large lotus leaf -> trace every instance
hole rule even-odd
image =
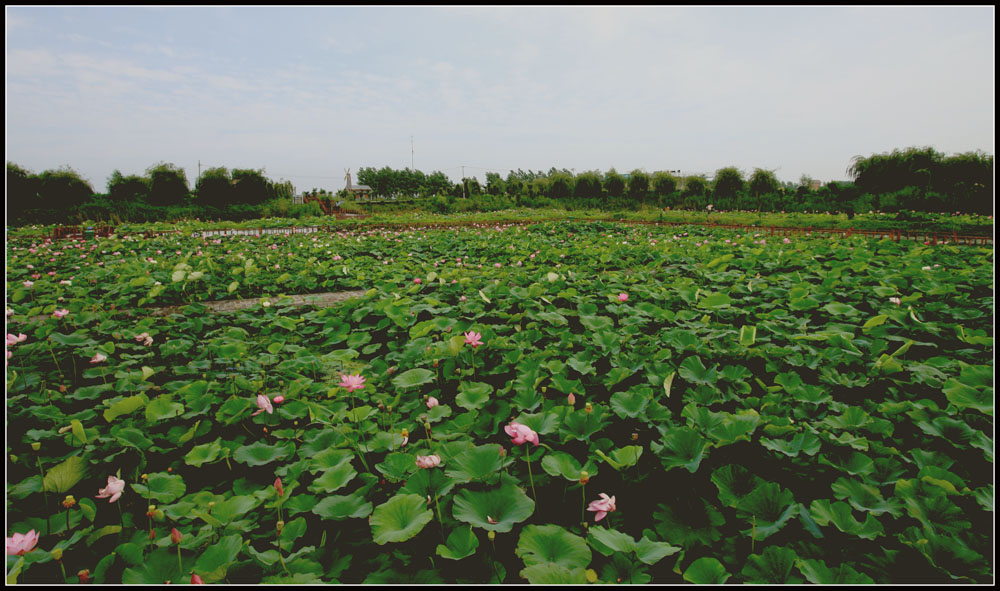
[[[643,565],[636,562],[626,555],[621,553],[616,553],[611,556],[611,560],[605,564],[601,571],[600,581],[605,582],[632,585],[643,585],[652,582],[652,578],[646,571]],[[598,578],[596,572],[588,570],[588,582],[597,582]]]
[[[632,389],[626,392],[617,392],[613,394],[610,400],[611,409],[621,418],[637,418],[642,414],[649,402],[651,395],[646,391],[636,389]]]
[[[234,534],[222,538],[217,542],[204,550],[195,563],[194,570],[207,583],[218,582],[225,578],[228,568],[235,562],[243,543],[242,537],[238,534]]]
[[[471,526],[462,526],[452,531],[447,538],[445,545],[437,545],[436,550],[436,554],[444,558],[452,560],[458,560],[465,558],[474,554],[479,545],[479,541],[473,532]]]
[[[87,469],[86,462],[82,457],[76,456],[71,456],[59,464],[49,469],[44,476],[43,484],[43,488],[45,492],[63,493],[67,492],[81,480],[85,477]]]
[[[515,523],[519,523],[525,520],[534,512],[535,502],[516,486],[506,485],[495,489],[479,492],[466,489],[459,492],[454,498],[453,515],[455,519],[468,523],[474,526],[502,533],[510,531]],[[490,522],[491,518],[495,523]]]
[[[294,444],[290,442],[286,444],[269,445],[261,441],[257,441],[250,445],[246,445],[239,448],[233,453],[233,459],[238,462],[252,466],[261,466],[290,457],[294,451]]]
[[[831,486],[835,497],[842,500],[846,499],[856,510],[868,512],[877,515],[888,513],[894,517],[900,517],[901,509],[895,498],[884,499],[881,492],[877,487],[850,479],[841,477]],[[927,470],[940,469],[928,466]]]
[[[161,585],[167,582],[178,583],[190,581],[190,573],[193,569],[195,560],[193,556],[182,557],[179,571],[178,557],[173,549],[160,548],[147,555],[135,566],[131,568],[125,568],[121,576],[121,583],[128,585]]]
[[[810,432],[795,433],[797,434],[790,440],[760,438],[760,443],[764,447],[791,457],[796,457],[800,452],[813,457],[821,448],[822,444],[819,438],[814,434]]]
[[[570,533],[562,527],[555,525],[547,525],[541,526],[529,525],[524,527],[519,538],[516,554],[522,559],[527,566],[549,563],[556,564],[571,570],[578,568],[585,568],[591,562],[592,554],[585,539]]]
[[[753,584],[800,584],[803,580],[792,574],[792,569],[798,558],[793,550],[783,547],[768,546],[762,554],[751,554],[741,572],[745,582]]]
[[[218,440],[209,443],[195,446],[184,457],[185,463],[196,467],[200,467],[205,463],[212,462],[218,458],[222,448]]]
[[[542,458],[541,463],[544,470],[550,475],[564,478],[567,480],[576,482],[580,480],[582,470],[586,470],[590,478],[594,478],[598,474],[597,466],[589,458],[584,466],[581,466],[579,462],[568,453],[556,451],[548,454]]]
[[[810,559],[800,559],[796,561],[796,566],[809,582],[815,584],[839,585],[856,584],[873,584],[874,580],[869,576],[859,572],[847,564],[842,564],[836,569],[829,568],[822,560]]]
[[[359,493],[344,496],[340,495],[327,496],[313,507],[311,511],[324,519],[341,520],[351,518],[363,518],[368,516],[372,513],[373,505],[365,499],[364,495]]]
[[[794,502],[794,496],[792,492],[782,488],[777,483],[763,482],[736,504],[736,508],[744,513],[746,518],[751,524],[746,533],[753,536],[754,540],[762,540],[781,529],[798,509],[798,504]]]
[[[540,435],[546,435],[555,431],[559,426],[561,418],[560,415],[554,412],[542,412],[531,414],[523,413],[517,417],[516,421],[530,428]]]
[[[520,571],[520,575],[531,584],[544,585],[582,585],[587,583],[586,573],[585,569],[581,568],[571,570],[556,564],[546,563],[529,566]]]
[[[831,466],[841,471],[854,476],[859,475],[866,476],[873,473],[875,469],[874,462],[871,458],[864,454],[854,451],[841,448],[836,448],[828,454],[821,454],[818,459],[819,463]]]
[[[179,415],[184,412],[184,406],[180,403],[171,401],[172,394],[164,394],[151,401],[146,405],[145,414],[147,421],[151,424],[161,420]]]
[[[715,446],[720,447],[734,443],[739,440],[749,441],[752,434],[760,421],[760,415],[754,410],[750,409],[736,414],[722,413],[722,420],[720,424],[709,430],[707,434],[716,441]]]
[[[702,385],[714,385],[717,380],[717,373],[714,367],[710,369],[705,368],[701,358],[697,356],[691,356],[684,360],[678,369],[679,375],[685,380],[692,383]]]
[[[162,503],[170,503],[183,496],[186,490],[186,486],[181,475],[175,474],[154,473],[148,475],[147,484],[131,484],[132,488],[143,497],[148,497],[153,499]]]
[[[111,405],[111,407],[105,410],[103,414],[104,419],[109,423],[119,416],[129,414],[145,406],[148,402],[148,398],[145,393],[125,398]]]
[[[415,368],[404,372],[392,379],[393,384],[398,388],[407,388],[424,384],[433,381],[436,374],[430,370],[422,368]]]
[[[401,542],[409,539],[418,534],[429,521],[433,520],[433,512],[428,508],[426,498],[411,494],[402,494],[393,497],[375,508],[370,518],[370,522],[375,542],[381,546],[389,542]]]
[[[327,470],[308,487],[310,491],[318,493],[331,493],[343,487],[357,475],[356,471],[350,463],[344,463],[337,467]]]
[[[726,571],[724,566],[720,561],[713,557],[703,557],[696,560],[687,567],[683,574],[683,579],[694,584],[723,584],[730,576]]]
[[[690,496],[671,504],[658,504],[658,511],[653,514],[655,530],[661,538],[668,539],[684,548],[688,548],[697,544],[709,546],[721,538],[723,530],[719,527],[725,523],[725,518],[709,499]]]
[[[846,503],[837,501],[833,503],[825,499],[815,499],[810,506],[810,515],[819,525],[824,526],[832,523],[836,528],[845,533],[865,539],[873,539],[883,534],[883,528],[876,518],[870,513],[866,514],[865,522],[861,523],[854,518],[851,507]]]
[[[590,542],[602,554],[609,555],[613,552],[630,553],[634,552],[639,560],[647,564],[654,564],[666,556],[674,554],[680,551],[680,547],[672,546],[667,543],[654,541],[645,536],[637,543],[630,535],[612,529],[608,529],[598,526],[589,528]]]
[[[704,456],[705,451],[709,444],[697,431],[689,427],[677,427],[666,431],[661,442],[651,442],[651,450],[659,456],[664,467],[668,470],[679,467],[683,467],[693,474],[697,470]]]
[[[603,429],[605,424],[603,420],[604,414],[604,409],[598,406],[594,406],[589,414],[583,409],[567,413],[560,428],[559,433],[564,440],[575,439],[583,441],[587,441],[596,433]]]
[[[489,401],[493,388],[490,384],[478,382],[461,382],[459,389],[459,393],[456,397],[455,401],[458,406],[467,410],[477,410]]]
[[[455,480],[445,475],[444,471],[432,469],[419,470],[410,477],[405,484],[398,492],[403,493],[416,494],[425,498],[429,496],[433,497],[446,495],[456,484]]]
[[[419,469],[415,463],[415,456],[405,453],[395,452],[387,455],[382,463],[376,464],[375,468],[388,480],[394,482],[405,480],[412,473]]]
[[[993,416],[994,403],[993,388],[989,387],[983,387],[975,388],[953,378],[945,382],[943,389],[948,401],[960,409],[971,408],[989,416]],[[962,371],[964,377],[966,372]]]
[[[260,504],[260,500],[251,496],[241,495],[231,497],[222,502],[218,502],[211,510],[211,516],[223,523],[227,524],[244,516],[254,508]]]
[[[616,470],[621,470],[632,466],[637,463],[643,452],[642,446],[626,446],[622,448],[616,449],[608,456],[599,450],[595,450],[595,453]]]
[[[500,454],[501,446],[497,444],[488,444],[472,448],[454,457],[448,464],[445,474],[459,483],[486,480],[499,473],[503,463],[503,458]]]

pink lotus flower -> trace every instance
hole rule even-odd
[[[180,531],[175,528],[172,528],[170,534],[170,538],[173,543],[178,544],[181,542],[183,536]]]
[[[119,479],[114,476],[109,476],[106,487],[99,490],[99,494],[95,498],[106,498],[110,496],[109,503],[115,503],[122,494],[125,485],[125,481]]]
[[[40,534],[33,529],[26,534],[14,533],[13,537],[6,538],[6,554],[22,556],[26,553],[32,551],[37,544]]]
[[[192,573],[190,584],[205,584],[204,581],[199,575]]]
[[[269,414],[273,414],[273,407],[270,400],[266,395],[262,394],[258,394],[256,399],[256,403],[259,409],[250,416],[255,416],[265,411]]]
[[[512,444],[520,446],[526,442],[530,442],[537,446],[539,445],[539,441],[538,434],[530,428],[515,421],[511,421],[509,425],[504,428],[506,433],[512,437]]]
[[[415,278],[413,281],[413,283],[417,284],[421,284],[422,281],[421,278]]]
[[[283,497],[284,491],[282,483],[280,477],[275,480],[274,485],[273,485],[277,492],[279,497]]]
[[[600,499],[593,501],[588,505],[587,510],[596,512],[595,518],[595,522],[598,522],[604,518],[608,513],[616,510],[615,501],[615,497],[613,496],[609,497],[606,493],[599,493]]]
[[[464,295],[460,297],[460,302],[464,303],[465,302],[467,301],[466,295],[465,297]]]
[[[67,309],[61,309],[53,312],[53,317],[58,319],[64,317],[70,313]]]
[[[98,353],[94,355],[94,356],[90,361],[91,364],[95,364],[100,363],[106,360],[107,356],[101,353]]]
[[[432,468],[436,466],[441,463],[441,458],[436,455],[422,456],[418,455],[416,458],[416,465],[420,468],[427,469]]]
[[[355,390],[364,388],[365,378],[359,374],[353,375],[348,375],[340,374],[341,381],[338,386],[345,388],[351,393]]]
[[[623,302],[627,301],[629,297],[629,295],[623,292],[618,294],[617,298],[619,302]]]
[[[574,394],[573,393],[569,393],[567,397],[567,401],[569,405],[574,405],[576,399]]]
[[[23,286],[26,288],[31,288],[34,284],[34,282],[29,280],[27,280],[23,282]]]
[[[890,302],[896,305],[900,305],[901,303],[901,298],[897,297],[893,297],[889,298]]]
[[[6,346],[10,347],[16,344],[24,341],[27,337],[23,334],[15,335],[8,333],[6,336]]]
[[[429,397],[427,401],[426,402],[426,406],[430,409],[435,407],[439,405],[439,401],[434,397]]]
[[[273,402],[278,404],[283,403],[285,399],[283,395],[279,395],[274,398]]]
[[[498,524],[498,521],[491,517],[492,516],[487,515],[487,519],[488,523],[493,524]]]
[[[473,332],[469,331],[471,332],[464,333],[465,339],[464,343],[469,344],[476,348],[484,343],[480,341],[481,337],[481,333]]]

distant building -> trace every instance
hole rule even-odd
[[[355,200],[370,199],[371,197],[372,191],[371,187],[364,185],[353,185],[350,169],[345,169],[345,173],[346,185],[345,189],[353,196]]]
[[[810,179],[809,189],[814,191],[818,190],[822,187],[822,183],[820,180],[814,179]]]

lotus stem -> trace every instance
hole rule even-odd
[[[47,343],[54,362],[60,375],[60,377],[63,381],[65,379],[62,371],[55,356],[52,348],[51,343]]]
[[[529,474],[529,481],[531,485],[532,491],[532,495],[536,503],[536,510],[537,508],[537,496],[533,482],[533,478],[531,466],[530,455],[530,449],[525,445],[525,457],[527,461]]]
[[[183,576],[183,569],[182,565],[181,552],[180,544],[179,541],[176,545],[177,549],[178,560],[178,564],[179,574],[180,572]]]

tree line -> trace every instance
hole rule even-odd
[[[993,156],[980,151],[947,156],[930,148],[911,148],[853,158],[846,172],[853,182],[832,181],[820,186],[804,174],[797,183],[780,182],[771,170],[757,168],[748,174],[736,167],[721,167],[710,180],[704,176],[678,176],[666,171],[620,173],[615,170],[575,172],[565,169],[510,171],[505,177],[493,171],[485,174],[485,185],[475,178],[464,178],[455,184],[441,171],[426,174],[419,170],[365,167],[358,170],[357,183],[370,186],[376,198],[420,202],[417,206],[439,211],[494,210],[518,206],[527,207],[595,208],[616,210],[648,207],[758,211],[823,211],[852,213],[870,210],[993,214]],[[124,175],[116,170],[107,181],[107,193],[99,194],[72,169],[65,168],[34,174],[8,161],[7,166],[7,217],[15,223],[58,223],[77,219],[142,221],[183,218],[242,219],[274,215],[320,215],[318,204],[292,205],[293,188],[290,182],[276,182],[266,177],[263,170],[208,168],[190,188],[183,169],[168,163],[154,164],[142,175]],[[334,193],[313,189],[309,194],[350,202],[345,189]]]

